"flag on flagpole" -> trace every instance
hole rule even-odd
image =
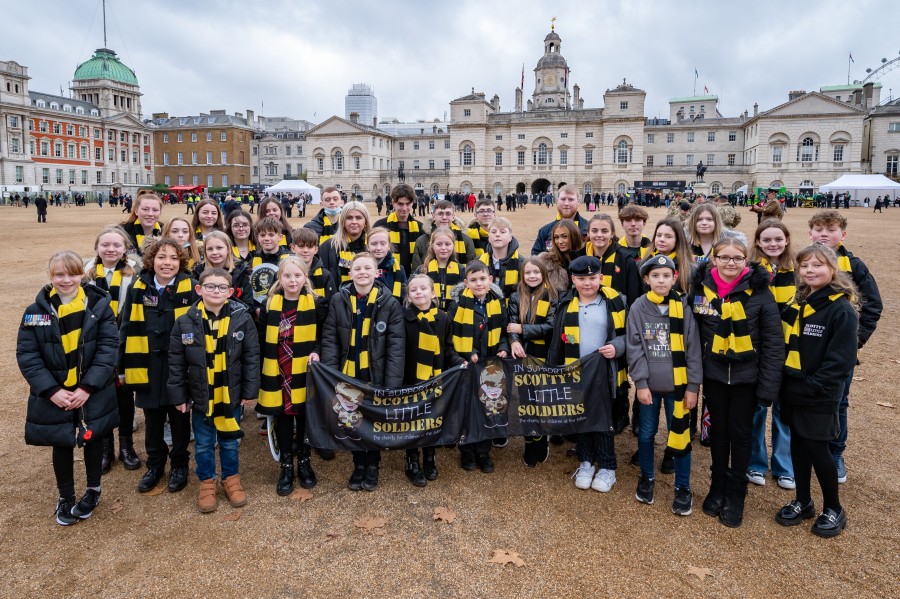
[[[521,80],[520,89],[524,90],[524,61],[523,63],[522,69]]]
[[[699,74],[696,68],[695,69],[695,78],[698,78],[699,76]]]
[[[704,86],[704,91],[707,95],[709,92],[708,87],[706,86]]]
[[[855,63],[855,61],[852,56],[852,52],[850,53],[849,54],[849,58],[851,62]]]

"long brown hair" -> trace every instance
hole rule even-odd
[[[676,239],[675,248],[676,260],[678,269],[677,278],[680,293],[686,293],[690,291],[691,268],[693,262],[690,248],[683,225],[679,219],[669,218],[660,220],[656,225],[651,240],[651,249],[656,251],[655,240],[656,234],[661,226],[667,226],[674,231]]]
[[[208,205],[213,206],[217,212],[217,220],[213,230],[224,230],[224,222],[222,210],[217,202],[208,198],[202,200],[196,204],[191,225],[192,230],[195,231],[200,227],[199,213],[202,208]]]
[[[752,247],[749,249],[750,253],[749,257],[751,261],[759,261],[765,258],[767,262],[771,262],[771,258],[768,257],[759,245],[760,239],[762,234],[766,229],[773,228],[780,230],[784,235],[787,243],[784,250],[778,259],[779,267],[792,267],[794,260],[794,252],[792,247],[791,236],[789,229],[783,222],[777,219],[766,219],[759,224],[755,232]]]
[[[127,219],[119,224],[124,225],[130,225],[135,224],[138,220],[137,211],[142,202],[148,200],[155,200],[159,202],[160,208],[160,219],[161,217],[164,204],[163,200],[158,195],[151,191],[147,190],[139,190],[137,197],[133,202],[131,211]]]
[[[569,235],[569,245],[570,243],[569,255],[580,250],[584,247],[584,241],[580,230],[573,220],[569,219],[561,219],[551,228],[550,235],[550,248],[547,252],[551,260],[561,265],[568,265],[570,260],[569,256],[564,256],[553,241],[553,235],[556,229],[561,227],[566,229]]]
[[[816,258],[827,265],[832,273],[831,287],[840,292],[844,293],[855,310],[859,312],[859,294],[857,289],[848,273],[840,271],[837,262],[837,256],[833,249],[821,244],[815,243],[798,252],[795,262],[795,276],[796,288],[795,301],[799,303],[804,301],[811,295],[812,291],[808,285],[803,281],[800,275],[800,264],[812,258]]]
[[[184,218],[179,216],[171,219],[167,222],[163,230],[162,235],[164,237],[171,237],[171,229],[173,224],[177,221],[184,222],[188,227],[188,246],[184,248],[188,255],[188,259],[194,263],[197,263],[200,259],[200,254],[194,231],[190,223]]]
[[[548,282],[548,273],[543,261],[538,256],[529,256],[523,260],[520,268],[519,281],[517,291],[519,298],[519,321],[523,324],[534,324],[535,316],[532,307],[536,305],[539,300],[546,299],[552,303],[556,303],[558,299],[558,291]],[[534,265],[540,270],[542,282],[537,288],[532,289],[524,282],[524,270],[527,265]]]

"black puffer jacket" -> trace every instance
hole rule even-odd
[[[253,290],[249,280],[249,276],[251,271],[249,262],[235,259],[235,265],[231,272],[232,280],[231,286],[235,290],[230,299],[243,304],[248,308],[257,308],[256,304],[253,298]],[[192,276],[195,280],[199,281],[200,276],[206,267],[205,262],[200,262],[193,267]]]
[[[754,262],[749,263],[749,271],[740,281],[729,296],[744,292],[748,289],[754,290],[744,304],[752,345],[756,352],[756,359],[732,361],[720,356],[712,356],[711,349],[715,333],[721,321],[719,314],[702,314],[700,308],[705,300],[703,285],[717,289],[711,274],[712,264],[708,262],[701,265],[693,275],[691,293],[688,300],[698,323],[703,350],[703,368],[704,378],[727,384],[755,384],[757,397],[761,403],[770,404],[778,398],[785,353],[784,339],[779,310],[769,286],[771,277],[765,268]]]
[[[418,322],[419,310],[413,306],[407,306],[404,311],[406,336],[405,370],[404,385],[414,385],[419,382],[416,377],[418,338],[421,328]],[[453,349],[450,317],[444,312],[438,309],[434,326],[441,353],[439,361],[442,372],[466,362]]]
[[[372,384],[385,387],[402,387],[404,378],[404,360],[405,338],[404,312],[399,302],[391,296],[390,291],[376,280],[375,286],[378,290],[368,341],[369,360]],[[356,291],[352,283],[344,286],[332,297],[323,330],[321,346],[321,361],[326,365],[339,370],[348,358],[351,334],[354,328],[354,316],[351,309],[350,295]]]
[[[515,292],[510,297],[508,309],[508,324],[521,324],[523,333],[509,333],[508,338],[510,345],[515,342],[521,343],[526,353],[530,356],[543,359],[547,358],[555,321],[556,303],[548,297],[549,306],[545,322],[538,324],[522,324],[520,317],[520,298],[519,293]],[[532,343],[536,338],[546,342],[541,345]],[[536,306],[532,306],[532,313]]]
[[[208,370],[203,315],[195,303],[185,315],[176,320],[169,340],[168,383],[168,397],[175,406],[190,402],[193,409],[207,414],[209,399]],[[223,309],[228,310],[230,321],[226,344],[227,374],[230,402],[235,408],[243,399],[256,399],[259,393],[260,381],[260,350],[256,328],[248,309],[241,302],[229,301]]]
[[[68,411],[58,407],[48,399],[61,388],[68,374],[58,321],[49,299],[50,287],[46,286],[39,293],[34,303],[26,309],[18,333],[16,355],[19,367],[30,388],[26,417],[25,438],[27,444],[33,445],[75,447],[75,421],[83,419],[95,439],[103,438],[119,424],[114,379],[119,344],[116,324],[107,293],[92,285],[85,285],[86,304],[79,342],[80,363],[79,386],[91,392],[90,397],[80,410]],[[39,320],[31,317],[50,317],[48,326],[34,326],[25,324]]]

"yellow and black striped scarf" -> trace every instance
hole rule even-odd
[[[446,310],[452,301],[452,289],[462,280],[460,263],[451,260],[445,269],[440,269],[439,265],[436,259],[432,259],[427,266],[427,273],[433,282],[434,294],[437,299],[440,309]]]
[[[781,312],[794,297],[796,292],[795,275],[792,265],[787,267],[779,266],[776,270],[765,256],[758,261],[772,276],[770,287]]]
[[[310,267],[309,279],[315,293],[317,295],[321,297],[326,297],[326,286],[328,279],[320,260],[315,257]]]
[[[577,295],[574,295],[568,306],[563,318],[564,363],[568,365],[580,359],[580,337],[579,314],[580,303]],[[612,288],[601,286],[600,292],[608,304],[608,309],[612,317],[615,337],[625,335],[626,307],[621,295]],[[621,386],[627,383],[627,373],[625,359],[619,358],[616,365],[617,370],[616,385]]]
[[[364,382],[371,382],[368,344],[375,304],[378,294],[378,287],[374,285],[367,297],[365,306],[362,313],[363,320],[361,330],[361,335],[357,338],[358,328],[355,320],[358,316],[358,296],[354,288],[350,290],[350,296],[351,314],[354,320],[354,325],[351,331],[350,342],[351,355],[355,355],[355,359],[346,359],[341,372],[346,375]]]
[[[283,317],[284,306],[286,301],[281,291],[272,295],[266,314],[264,334],[261,347],[262,361],[258,412],[274,415],[282,413],[285,398],[283,388],[284,378],[279,363],[279,347],[282,328],[287,324]],[[297,301],[296,314],[292,324],[293,333],[290,390],[290,400],[292,404],[301,404],[306,402],[308,356],[314,351],[319,332],[317,326],[315,297],[304,290]]]
[[[521,318],[521,325],[530,324],[544,324],[547,320],[550,306],[550,302],[548,298],[548,292],[544,290],[540,299],[532,299],[532,304],[530,312],[533,316],[533,319],[529,318]],[[547,340],[541,337],[527,340],[529,344],[539,346],[546,346]]]
[[[683,456],[691,451],[690,430],[690,411],[685,406],[684,396],[687,384],[687,366],[685,346],[684,306],[678,293],[674,289],[665,297],[660,296],[651,291],[646,294],[648,300],[657,305],[661,305],[663,301],[667,301],[668,307],[670,351],[673,370],[674,393],[675,399],[672,420],[669,430],[667,445],[671,453],[676,456]]]
[[[436,324],[437,308],[433,307],[426,311],[417,310],[417,322],[419,329],[416,347],[416,382],[424,382],[442,373],[443,352],[436,331]]]
[[[838,269],[842,272],[850,274],[852,271],[851,258],[852,254],[850,254],[843,244],[840,243],[836,251]]]
[[[468,227],[467,232],[469,236],[473,241],[475,249],[475,257],[479,258],[486,252],[489,245],[489,233],[477,222]]]
[[[389,240],[392,247],[392,251],[401,255],[411,256],[414,252],[415,244],[417,239],[422,233],[419,222],[412,218],[408,219],[407,239],[408,243],[408,252],[404,252],[400,245],[401,236],[402,230],[399,225],[399,221],[396,212],[392,212],[387,218],[387,228],[389,232]]]
[[[501,339],[503,320],[503,307],[501,302],[494,294],[489,292],[485,299],[485,307],[487,322],[482,325],[475,323],[475,305],[476,301],[470,289],[465,288],[460,296],[452,324],[452,340],[454,348],[458,353],[463,354],[467,357],[476,352],[474,346],[474,341],[479,330],[487,329],[482,332],[487,335],[487,356],[479,356],[483,358],[495,355]]]
[[[664,255],[671,259],[677,266],[677,251],[675,251],[665,254],[653,248],[649,253],[649,257],[654,257],[660,255]]]
[[[463,233],[459,226],[454,223],[451,223],[450,227],[453,232],[455,237],[454,250],[457,256],[457,261],[461,264],[466,264],[466,259],[467,257],[465,244],[463,238]]]
[[[231,308],[228,302],[223,306],[219,318],[210,319],[201,299],[197,306],[203,321],[207,371],[207,378],[209,399],[205,412],[206,416],[212,418],[218,436],[223,439],[238,439],[245,436],[234,416],[234,411],[231,401],[229,387],[227,345],[229,333]]]
[[[756,352],[752,342],[744,308],[744,303],[752,294],[752,289],[734,292],[726,298],[720,298],[717,292],[704,284],[703,288],[704,294],[709,304],[720,315],[720,323],[715,333],[711,351],[713,356],[732,361],[743,361],[755,359]]]
[[[50,291],[49,297],[50,303],[57,314],[62,346],[64,352],[67,372],[66,381],[61,385],[69,390],[74,390],[79,382],[79,366],[78,351],[79,347],[86,304],[86,296],[83,288],[79,286],[76,296],[70,302],[63,304],[55,288]]]
[[[504,295],[504,305],[508,305],[508,299],[517,290],[519,281],[519,259],[518,248],[512,254],[505,259],[500,261],[499,269],[495,269],[492,253],[488,251],[482,254],[478,259],[488,266],[495,283],[501,287]]]
[[[111,282],[108,283],[105,276],[105,268],[99,259],[96,265],[94,275],[96,285],[110,294],[110,305],[114,314],[118,319],[119,307],[119,302],[123,277],[122,270],[126,264],[126,259],[122,258],[115,266]]]
[[[135,229],[135,243],[138,254],[142,254],[143,244],[146,237],[143,232],[143,228],[139,221],[135,221],[133,225]],[[151,235],[153,237],[159,237],[162,232],[162,226],[158,221],[154,226]]]
[[[381,261],[378,266],[378,279],[391,291],[391,295],[403,303],[403,292],[404,291],[400,275],[398,274],[402,268],[399,260],[396,255],[391,254]],[[389,263],[384,262],[389,260]]]
[[[585,245],[586,256],[594,256],[601,260],[601,265],[602,285],[606,287],[612,287],[612,283],[613,275],[621,271],[616,264],[618,244],[614,241],[611,242],[602,256],[595,256],[595,250],[592,242],[588,241]]]
[[[254,252],[250,261],[251,265],[251,270],[259,266],[264,263],[263,255],[274,258],[277,257],[275,264],[279,264],[285,257],[291,255],[291,253],[279,246],[277,249],[275,254],[268,254],[261,251],[257,252]]]
[[[144,311],[147,285],[143,279],[137,278],[132,287],[132,301],[130,313],[122,317],[128,319],[127,335],[125,341],[125,352],[123,362],[121,366],[124,370],[126,384],[133,388],[142,388],[149,385],[148,364],[150,359],[148,335]],[[189,276],[180,273],[167,288],[175,285],[175,292],[171,303],[174,307],[174,319],[176,320],[190,309],[194,296],[192,280]]]
[[[255,242],[254,244],[252,240],[248,240],[248,253],[247,258],[249,258],[253,255],[257,248]],[[235,244],[232,247],[234,257],[242,260],[245,259],[240,253],[239,249]]]
[[[799,348],[799,339],[802,329],[802,321],[834,302],[845,296],[843,292],[828,294],[829,291],[836,291],[831,288],[821,290],[813,294],[806,300],[799,303],[791,301],[782,313],[782,325],[785,339],[786,349],[785,368],[798,376],[802,376],[806,374],[802,369],[802,363]]]
[[[325,243],[324,242],[333,237],[336,231],[336,224],[332,223],[327,215],[323,211],[323,215],[322,222],[323,222],[322,231],[319,237],[319,246]]]

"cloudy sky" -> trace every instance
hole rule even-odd
[[[268,0],[259,3],[234,0],[107,0],[108,45],[136,72],[141,86],[145,116],[158,111],[180,116],[221,108],[231,112],[253,109],[268,116],[290,116],[319,122],[333,114],[344,115],[344,94],[355,81],[374,85],[380,115],[406,120],[442,118],[450,100],[475,90],[500,96],[502,110],[512,110],[524,63],[526,99],[534,91],[534,69],[553,16],[571,72],[571,83],[579,83],[586,107],[602,107],[602,92],[626,80],[647,91],[646,116],[668,116],[668,98],[692,94],[695,67],[699,73],[696,92],[718,94],[724,116],[735,116],[758,101],[763,111],[787,100],[788,89],[810,90],[847,82],[848,53],[852,52],[851,79],[865,78],[865,69],[898,56],[896,0],[822,0],[815,2],[757,0],[753,2],[637,0],[578,2],[459,0],[452,2],[385,0]],[[0,58],[28,66],[32,90],[53,93],[67,87],[75,68],[102,45],[101,0],[5,2]],[[884,79],[884,96],[900,93],[899,69]]]

